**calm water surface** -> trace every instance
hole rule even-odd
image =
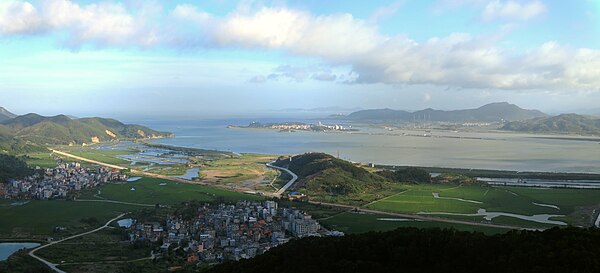
[[[0,261],[4,261],[4,260],[8,259],[8,257],[19,250],[24,248],[29,249],[34,248],[40,245],[39,243],[0,243]]]
[[[600,173],[600,141],[581,141],[577,138],[567,139],[554,139],[547,136],[517,133],[491,132],[412,131],[402,130],[390,131],[368,127],[362,127],[360,132],[355,133],[279,132],[275,130],[251,129],[227,129],[226,125],[246,125],[253,121],[268,122],[294,121],[290,119],[281,120],[227,119],[221,120],[176,121],[136,121],[150,127],[175,133],[176,137],[171,139],[159,139],[154,142],[163,144],[197,148],[223,150],[241,153],[292,154],[308,152],[323,152],[335,155],[339,154],[341,158],[357,162],[398,165],[513,170],[523,171],[576,172],[587,172]],[[423,138],[424,133],[429,136]]]

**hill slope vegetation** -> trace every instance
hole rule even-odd
[[[0,154],[0,183],[6,182],[10,179],[21,178],[32,174],[32,170],[28,167],[26,163],[14,156],[2,154]]]
[[[4,130],[21,140],[27,141],[40,144],[77,144],[88,143],[118,139],[130,139],[149,138],[168,137],[170,133],[156,131],[140,125],[127,125],[113,119],[97,118],[90,118],[72,119],[66,115],[61,115],[50,117],[46,117],[36,114],[29,114],[20,116],[2,122]]]
[[[298,175],[299,179],[295,185],[295,189],[302,188],[313,194],[340,195],[356,194],[367,191],[378,190],[385,188],[386,179],[378,175],[371,173],[366,170],[351,163],[323,153],[309,153],[295,156],[294,156],[291,161],[287,158],[283,158],[276,162],[276,165],[287,167],[293,172]]]
[[[563,114],[557,116],[532,119],[531,120],[510,122],[504,125],[502,129],[506,130],[515,131],[540,132],[574,133],[583,134],[600,134],[600,119],[593,118],[575,114]]]
[[[600,231],[593,229],[583,229],[573,228],[561,229],[555,228],[541,232],[525,231],[513,231],[503,234],[489,236],[479,233],[460,232],[451,230],[405,228],[383,233],[373,232],[342,237],[308,238],[293,241],[270,250],[264,254],[251,259],[224,263],[206,271],[211,273],[230,272],[252,273],[287,272],[458,272],[522,272],[533,273],[572,272],[600,272]]]

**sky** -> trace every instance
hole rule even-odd
[[[475,108],[487,103],[505,101],[551,113],[575,112],[600,114],[600,0],[388,0],[384,1],[318,0],[291,1],[167,0],[78,0],[0,0],[0,105],[18,114],[33,112],[49,115],[64,113],[79,116],[139,117],[181,117],[192,118],[254,115],[276,109],[338,107],[351,109],[385,108],[414,110],[426,108],[447,109]]]

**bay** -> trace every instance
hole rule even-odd
[[[227,128],[227,125],[246,125],[253,121],[264,122],[275,122],[296,121],[317,123],[317,120],[272,119],[257,119],[243,118],[238,119],[186,120],[158,121],[137,121],[155,129],[169,131],[175,134],[174,138],[152,140],[156,143],[177,146],[228,151],[240,153],[255,153],[285,155],[290,155],[308,152],[325,152],[353,162],[399,165],[462,168],[528,171],[600,173],[600,143],[592,138],[517,133],[496,131],[474,132],[397,130],[392,132],[370,126],[363,126],[359,132],[351,133],[329,133],[300,131],[292,132],[279,132],[275,130],[239,128]]]

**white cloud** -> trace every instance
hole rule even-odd
[[[276,49],[283,48],[288,49],[296,53],[326,57],[343,57],[354,54],[361,54],[373,49],[382,38],[377,32],[375,27],[361,20],[356,20],[351,14],[340,14],[324,16],[313,16],[305,12],[282,8],[270,8],[264,7],[253,13],[234,13],[222,19],[216,28],[215,35],[216,43],[221,46],[247,47],[249,48],[258,47]]]
[[[40,31],[42,29],[43,25],[39,17],[37,9],[29,2],[13,1],[5,1],[0,4],[0,34],[9,34],[32,33]]]
[[[63,32],[73,48],[84,44],[120,47],[143,47],[158,46],[182,48],[190,47],[241,48],[276,50],[315,59],[325,65],[308,67],[281,66],[265,77],[249,79],[254,82],[282,79],[301,81],[309,79],[356,83],[425,84],[463,88],[582,90],[597,90],[600,85],[600,50],[571,48],[550,42],[528,52],[520,52],[496,46],[497,41],[488,37],[474,37],[465,33],[456,33],[443,37],[435,37],[423,42],[417,42],[407,37],[383,35],[374,23],[356,18],[349,14],[314,15],[308,12],[279,7],[243,8],[221,17],[212,15],[193,5],[180,5],[166,12],[163,21],[147,18],[145,13],[137,13],[122,4],[111,2],[83,5],[68,0],[42,0],[42,4],[36,5],[23,1],[3,2],[0,6],[0,35],[25,35],[48,32]],[[488,1],[485,7],[488,20],[507,18],[525,20],[545,12],[545,7],[538,0],[523,4],[511,1]],[[349,74],[331,72],[331,68],[344,67]],[[481,0],[453,0],[461,2]]]
[[[405,1],[406,0],[400,0],[392,3],[388,5],[377,8],[369,17],[369,22],[374,23],[386,18],[392,16],[397,13],[400,8],[404,5]]]
[[[498,0],[487,3],[480,17],[485,21],[492,21],[498,19],[521,20],[523,21],[528,20],[544,13],[547,9],[545,5],[538,0],[532,1],[528,3],[520,3],[512,0],[506,1],[501,1]]]
[[[295,65],[280,65],[274,69],[273,73],[269,74],[264,80],[281,80],[279,79],[289,80],[297,82],[302,82],[309,79],[320,81],[336,81],[339,77],[328,67],[321,65],[293,66]]]
[[[82,6],[75,2],[67,0],[43,0],[36,7],[28,1],[13,1],[6,7],[0,5],[0,35],[23,35],[41,32],[62,31],[68,33],[66,44],[72,47],[78,47],[84,43],[92,43],[102,46],[125,46],[133,44],[137,46],[150,46],[157,42],[157,34],[145,26],[147,19],[142,16],[135,16],[120,3],[110,3],[90,4]]]
[[[258,75],[251,77],[249,80],[249,82],[256,83],[262,83],[266,82],[267,79],[266,78],[264,75]]]
[[[188,4],[184,4],[182,5],[177,5],[170,15],[175,16],[173,17],[183,20],[189,20],[201,25],[205,24],[209,21],[213,19],[212,15],[206,12],[200,10],[196,7],[192,5]]]

